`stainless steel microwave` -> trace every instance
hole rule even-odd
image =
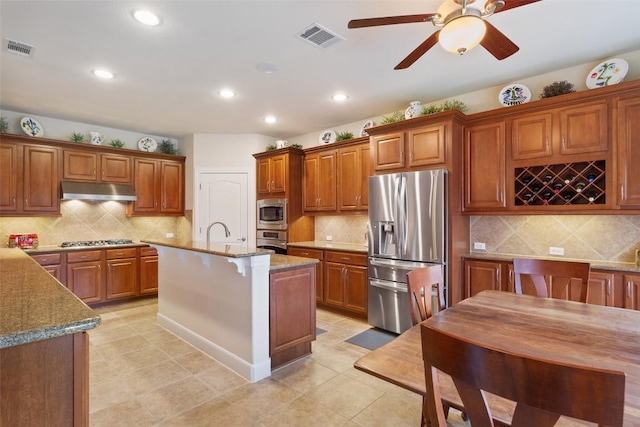
[[[257,201],[257,208],[258,216],[257,229],[264,229],[287,230],[287,199],[262,199]]]

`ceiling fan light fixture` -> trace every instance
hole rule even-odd
[[[439,31],[439,41],[442,47],[446,50],[455,53],[463,54],[477,46],[483,38],[486,32],[486,26],[482,18],[475,15],[462,15],[447,22],[443,28]]]

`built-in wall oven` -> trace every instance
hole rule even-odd
[[[286,231],[264,230],[257,230],[257,246],[258,248],[274,250],[278,254],[287,254],[287,240]]]
[[[257,201],[257,215],[258,213],[257,229],[287,230],[287,199],[262,199]]]

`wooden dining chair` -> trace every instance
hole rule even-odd
[[[446,418],[442,407],[436,369],[450,375],[458,391],[472,427],[494,427],[491,412],[485,398],[484,391],[517,402],[510,427],[552,427],[562,415],[608,427],[618,427],[623,425],[625,389],[625,373],[584,366],[571,365],[547,360],[536,359],[515,353],[488,348],[432,328],[426,323],[421,326],[423,356],[425,368],[426,393],[423,403],[423,416],[430,427],[447,427]]]
[[[409,299],[410,314],[413,326],[432,316],[432,297],[433,285],[437,286],[437,310],[440,311],[446,307],[444,292],[444,285],[442,267],[441,265],[433,265],[416,269],[407,273],[407,280]]]
[[[579,301],[587,303],[589,277],[590,273],[590,264],[582,262],[547,260],[520,258],[513,259],[514,285],[514,290],[516,294],[522,294],[522,275],[529,276],[535,288],[536,295],[542,297],[549,297],[548,287],[553,286],[554,282],[561,278],[566,280],[567,285],[566,294],[568,300],[570,295],[570,286],[571,279],[581,279],[581,284]],[[551,282],[547,283],[549,277]]]

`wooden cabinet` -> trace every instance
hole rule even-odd
[[[355,313],[366,315],[368,302],[367,299],[367,288],[368,284],[367,275],[367,255],[345,252],[329,251],[325,251],[324,298],[324,303],[330,305],[342,308]]]
[[[62,283],[66,283],[65,261],[65,257],[60,253],[48,253],[50,254],[32,255],[32,258],[39,264],[49,273]]]
[[[157,249],[153,247],[140,247],[139,270],[139,291],[140,295],[153,294],[157,294],[158,290],[158,256]]]
[[[323,269],[323,259],[324,251],[322,250],[302,248],[292,247],[287,247],[287,255],[316,259],[320,261],[315,266],[316,273],[315,274],[315,280],[316,288],[315,293],[317,302],[324,302]]]
[[[144,158],[134,158],[134,184],[137,200],[127,205],[127,216],[180,215],[184,213],[184,161],[159,160]]]
[[[371,137],[371,145],[373,148],[373,169],[376,171],[387,171],[405,168],[405,132],[394,132]]]
[[[636,95],[632,97],[617,99],[615,103],[615,125],[617,141],[617,185],[616,189],[617,197],[617,204],[623,208],[640,208],[640,119],[640,95]]]
[[[370,164],[371,166],[369,142],[368,143],[340,148],[337,154],[337,185],[338,207],[338,211],[362,211],[366,212],[368,208],[368,179],[370,175]]]
[[[477,123],[466,127],[463,145],[464,167],[463,176],[464,196],[464,211],[489,210],[498,210],[506,208],[505,181],[506,177],[505,154],[505,125],[504,121]]]
[[[511,136],[512,160],[519,160],[548,157],[552,156],[552,127],[553,119],[552,114],[548,112],[542,113],[526,114],[515,117],[511,121]]]
[[[278,271],[270,273],[269,288],[269,331],[270,353],[272,368],[282,365],[303,356],[311,353],[311,343],[316,337],[315,268],[310,266]]]
[[[109,153],[99,153],[83,150],[73,150],[65,149],[63,152],[63,179],[67,180],[80,181],[114,183],[132,183],[132,177],[131,156],[120,155]]]
[[[60,179],[59,168],[59,152],[58,148],[32,144],[24,144],[20,142],[13,142],[11,136],[4,136],[0,146],[0,172],[3,184],[0,193],[0,215],[7,216],[36,216],[58,215],[60,211],[59,204]]]
[[[615,306],[615,274],[608,272],[601,272],[591,271],[590,273],[587,303],[606,306]],[[575,293],[579,296],[579,291]]]
[[[100,250],[94,250],[92,251],[82,251],[75,253],[67,253],[67,269],[66,273],[67,287],[77,296],[86,303],[94,303],[104,301],[104,291],[103,258],[104,251]]]
[[[260,197],[267,197],[279,195],[284,195],[287,189],[288,173],[288,156],[285,154],[279,154],[268,157],[258,159],[257,164],[257,192]]]
[[[636,310],[640,310],[640,275],[636,274],[624,274],[623,277],[624,304],[624,308]]]
[[[502,279],[503,281],[503,263],[496,261],[485,261],[466,259],[464,261],[464,283],[465,289],[464,294],[465,299],[485,290],[503,290]]]
[[[303,212],[331,212],[337,210],[337,195],[336,178],[337,156],[336,150],[329,150],[306,154],[304,160],[304,170],[303,207]]]
[[[136,296],[139,290],[138,279],[138,248],[122,248],[120,249],[110,249],[106,250],[106,300],[120,299],[120,298]]]

